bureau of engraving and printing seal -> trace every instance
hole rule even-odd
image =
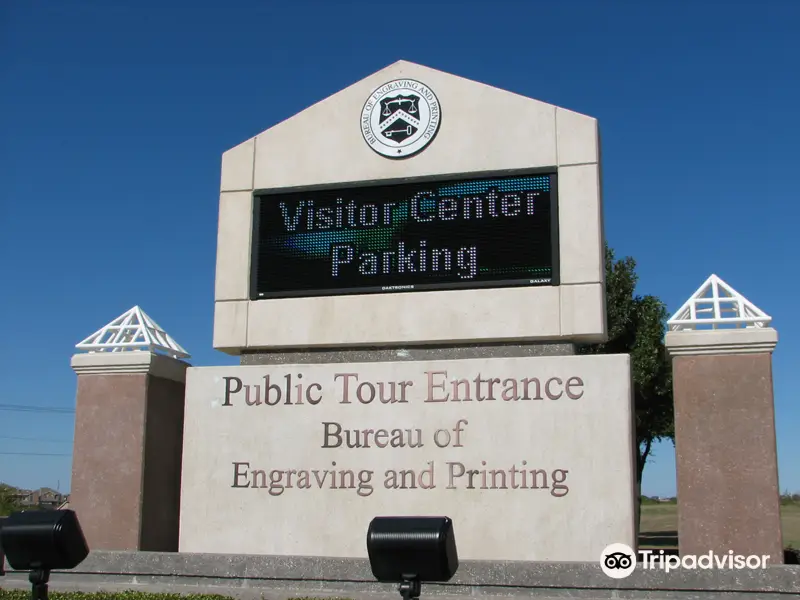
[[[441,109],[439,101],[434,92],[425,84],[409,79],[399,79],[384,84],[374,90],[364,105],[361,116],[361,129],[364,139],[374,151],[388,158],[406,158],[418,153],[428,146],[438,131],[441,119]]]

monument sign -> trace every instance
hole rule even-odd
[[[184,453],[181,552],[346,556],[366,556],[365,533],[372,517],[380,515],[447,515],[457,527],[459,555],[464,558],[494,560],[594,561],[612,540],[633,541],[630,394],[630,367],[627,355],[593,357],[506,358],[382,363],[191,368],[187,380],[187,418],[183,435],[192,449]]]
[[[397,62],[237,146],[223,155],[215,296],[214,347],[242,357],[242,366],[187,369],[179,543],[180,551],[366,557],[366,526],[377,515],[446,515],[453,519],[461,558],[595,562],[609,543],[635,544],[635,464],[629,356],[574,356],[573,343],[606,340],[604,266],[599,145],[596,119],[408,62]]]

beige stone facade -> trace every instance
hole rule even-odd
[[[255,349],[552,340],[557,338],[598,342],[606,337],[600,150],[598,126],[595,118],[402,60],[354,84],[223,153],[215,288],[214,347],[232,354]],[[558,172],[560,286],[254,300],[250,298],[251,250],[254,191],[274,191],[371,182],[387,183],[441,177],[512,173],[539,170]],[[434,90],[442,106],[441,130],[421,153],[403,160],[390,160],[372,150],[363,138],[358,120],[366,99],[384,82],[406,77],[423,82]]]

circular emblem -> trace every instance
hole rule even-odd
[[[637,564],[636,553],[629,546],[619,543],[608,545],[601,554],[601,569],[606,576],[616,579],[624,579],[632,574]]]
[[[399,79],[382,85],[371,94],[364,105],[361,116],[361,129],[364,139],[374,151],[388,158],[406,158],[423,150],[433,139],[438,131],[441,118],[441,107],[438,99],[432,90],[424,84],[411,79]]]

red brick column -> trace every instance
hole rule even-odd
[[[771,564],[783,564],[783,557],[772,377],[772,352],[777,342],[777,332],[770,328],[684,331],[668,332],[665,343],[673,360],[678,511],[679,515],[678,534],[681,554],[727,553],[769,555]]]
[[[184,405],[185,371],[189,364],[179,360],[145,351],[81,354],[73,356],[72,365],[78,376],[70,508],[76,511],[90,548],[96,550],[178,551],[178,537]]]

